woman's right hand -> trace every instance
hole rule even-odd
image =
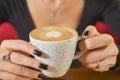
[[[3,80],[25,80],[36,79],[40,80],[45,77],[41,72],[40,70],[43,69],[47,70],[48,67],[49,66],[37,60],[33,59],[35,57],[33,56],[37,56],[41,57],[42,54],[43,53],[39,50],[34,46],[28,42],[27,42],[23,40],[5,40],[1,43],[0,50],[0,80],[2,79]],[[6,54],[8,54],[10,58],[9,59],[9,60],[4,59],[3,56],[5,57]],[[31,58],[32,56],[33,58]]]

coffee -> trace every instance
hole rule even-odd
[[[36,39],[44,41],[60,41],[70,39],[70,38],[75,36],[77,33],[77,32],[72,29],[68,28],[65,28],[57,26],[51,26],[47,27],[40,27],[34,30],[30,33],[32,37],[34,37]]]

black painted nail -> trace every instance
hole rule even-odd
[[[47,77],[45,75],[40,73],[38,76],[38,78],[42,78],[43,79]]]
[[[42,52],[38,50],[34,50],[34,52],[33,53],[38,56],[41,57],[42,53]]]
[[[83,35],[86,36],[87,36],[91,33],[89,31],[85,31]]]
[[[34,59],[36,58],[32,55],[29,55],[29,57]]]
[[[39,68],[47,70],[48,69],[48,65],[44,64],[41,63],[39,66]]]

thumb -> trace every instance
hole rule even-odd
[[[89,26],[83,31],[82,36],[84,39],[87,38],[96,36],[100,34],[95,27],[96,26],[89,25],[91,26]]]

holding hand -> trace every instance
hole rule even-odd
[[[48,66],[49,65],[44,64],[41,62],[34,59],[33,60],[34,56],[39,56],[40,58],[42,54],[43,53],[36,48],[36,47],[29,43],[25,41],[21,40],[6,40],[4,41],[3,41],[0,47],[0,79],[7,80],[29,80],[33,78],[36,79],[40,80],[45,77],[40,71],[40,69],[44,69],[47,70]],[[30,55],[31,57],[28,56]],[[30,69],[33,68],[35,69]],[[29,68],[30,67],[32,68]]]
[[[118,50],[115,43],[114,42],[113,38],[111,38],[113,37],[107,34],[100,34],[96,29],[94,26],[88,26],[85,30],[82,37],[83,37],[83,39],[79,44],[80,51],[81,50],[89,50],[85,53],[87,54],[85,54],[81,57],[79,59],[83,64],[84,65],[87,67],[96,71],[101,71],[99,72],[107,71],[110,69],[108,68],[115,66],[116,62],[116,59],[118,54]]]

